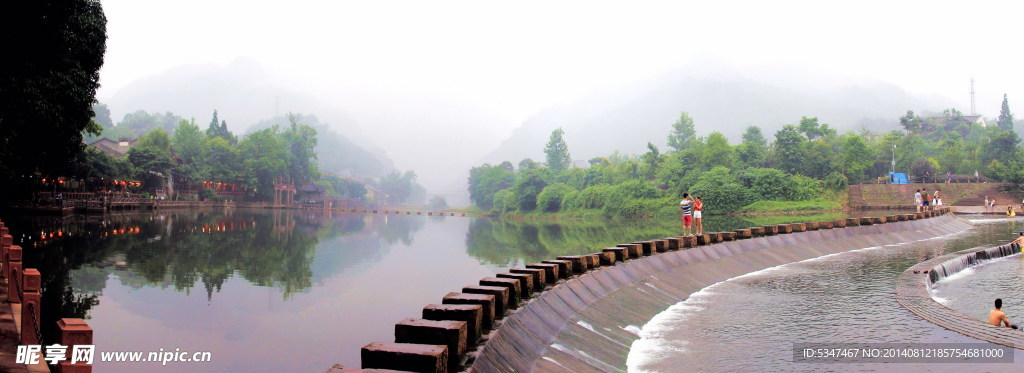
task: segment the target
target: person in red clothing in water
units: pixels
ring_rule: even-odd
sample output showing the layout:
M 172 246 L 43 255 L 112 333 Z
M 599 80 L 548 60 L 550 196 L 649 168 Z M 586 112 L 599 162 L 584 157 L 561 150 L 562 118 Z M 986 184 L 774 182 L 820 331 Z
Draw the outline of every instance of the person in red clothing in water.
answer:
M 693 217 L 694 221 L 694 229 L 696 235 L 703 235 L 702 215 L 703 203 L 700 196 L 694 196 L 694 200 L 693 205 L 694 213 Z

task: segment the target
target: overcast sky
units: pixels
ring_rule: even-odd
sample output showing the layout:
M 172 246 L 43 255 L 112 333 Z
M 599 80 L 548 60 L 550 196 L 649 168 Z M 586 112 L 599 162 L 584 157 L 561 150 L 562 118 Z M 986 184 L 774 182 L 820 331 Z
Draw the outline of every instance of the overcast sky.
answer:
M 102 2 L 108 18 L 108 49 L 102 75 L 101 101 L 134 80 L 183 64 L 206 63 L 226 64 L 239 57 L 251 57 L 270 69 L 310 83 L 346 84 L 452 96 L 487 107 L 517 121 L 549 103 L 574 97 L 594 86 L 613 84 L 684 65 L 695 54 L 710 54 L 732 65 L 795 64 L 846 75 L 879 78 L 918 93 L 937 93 L 969 106 L 969 78 L 975 76 L 981 111 L 988 114 L 998 108 L 995 97 L 1018 90 L 1023 74 L 1019 74 L 1021 49 L 1015 39 L 1022 8 L 1017 2 L 859 1 L 840 6 L 824 1 L 790 2 L 595 2 L 379 1 L 357 2 L 321 1 L 171 1 L 107 0 Z
M 495 143 L 541 107 L 575 98 L 595 88 L 606 87 L 686 66 L 697 56 L 737 68 L 779 66 L 846 77 L 876 79 L 895 84 L 913 93 L 941 95 L 957 103 L 963 112 L 969 112 L 970 77 L 975 77 L 979 113 L 995 118 L 1003 92 L 1009 94 L 1011 102 L 1024 104 L 1019 33 L 1022 3 L 985 1 L 848 1 L 839 5 L 830 1 L 748 1 L 651 2 L 537 1 L 270 1 L 182 0 L 178 1 L 106 0 L 102 3 L 108 19 L 108 45 L 98 98 L 102 101 L 137 79 L 185 64 L 215 64 L 223 66 L 240 57 L 250 58 L 302 88 L 327 99 L 339 91 L 441 98 L 477 108 L 500 119 L 481 124 L 494 126 Z

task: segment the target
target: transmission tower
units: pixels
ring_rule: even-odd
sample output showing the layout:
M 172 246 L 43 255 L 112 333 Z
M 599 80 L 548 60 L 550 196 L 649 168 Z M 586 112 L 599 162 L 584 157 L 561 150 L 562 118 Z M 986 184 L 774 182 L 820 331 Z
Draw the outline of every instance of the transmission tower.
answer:
M 971 114 L 972 116 L 976 115 L 975 104 L 975 94 L 974 83 L 974 79 L 972 76 L 971 81 L 971 92 L 970 90 L 971 98 Z

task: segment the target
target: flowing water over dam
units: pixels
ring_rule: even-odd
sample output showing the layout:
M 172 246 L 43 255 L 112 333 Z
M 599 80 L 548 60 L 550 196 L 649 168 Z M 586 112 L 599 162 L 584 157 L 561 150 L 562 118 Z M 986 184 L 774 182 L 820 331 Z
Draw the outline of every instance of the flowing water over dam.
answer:
M 793 342 L 840 343 L 955 343 L 980 341 L 936 326 L 907 311 L 894 300 L 895 279 L 907 268 L 924 260 L 944 254 L 981 246 L 988 247 L 1007 244 L 1021 227 L 1017 220 L 995 222 L 980 222 L 967 231 L 929 239 L 875 246 L 780 266 L 744 275 L 704 288 L 658 315 L 639 332 L 644 337 L 632 345 L 628 359 L 629 370 L 639 372 L 716 371 L 938 371 L 1020 371 L 1024 356 L 1015 349 L 1015 364 L 987 364 L 982 367 L 974 366 L 927 364 L 818 364 L 793 362 Z M 1019 256 L 1013 256 L 973 270 L 943 282 L 937 294 L 953 307 L 960 307 L 975 314 L 991 309 L 995 293 L 1014 300 L 1004 307 L 1011 319 L 1024 320 L 1021 278 L 1022 268 Z M 978 287 L 978 280 L 996 279 L 989 284 Z
M 989 312 L 994 306 L 994 299 L 1000 298 L 1004 301 L 1002 309 L 1007 315 L 1009 320 L 1015 324 L 1024 324 L 1024 257 L 1018 251 L 1014 255 L 981 262 L 974 266 L 967 268 L 940 280 L 932 286 L 932 294 L 934 299 L 945 306 L 978 320 L 987 321 Z M 1024 229 L 1024 222 L 1005 219 L 985 220 L 976 223 L 990 225 L 994 228 L 1018 232 Z

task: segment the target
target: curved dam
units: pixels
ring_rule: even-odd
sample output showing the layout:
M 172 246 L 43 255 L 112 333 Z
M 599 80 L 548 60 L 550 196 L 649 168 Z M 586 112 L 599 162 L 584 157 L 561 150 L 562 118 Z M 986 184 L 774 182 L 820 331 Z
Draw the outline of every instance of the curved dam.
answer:
M 714 243 L 682 250 L 665 252 L 601 268 L 569 279 L 532 298 L 519 309 L 508 316 L 480 349 L 469 370 L 477 372 L 613 372 L 626 370 L 628 356 L 641 327 L 668 308 L 688 298 L 694 293 L 711 285 L 763 269 L 854 250 L 924 240 L 968 230 L 972 225 L 948 213 L 933 218 L 901 221 L 881 224 L 851 226 L 841 229 L 824 229 Z

